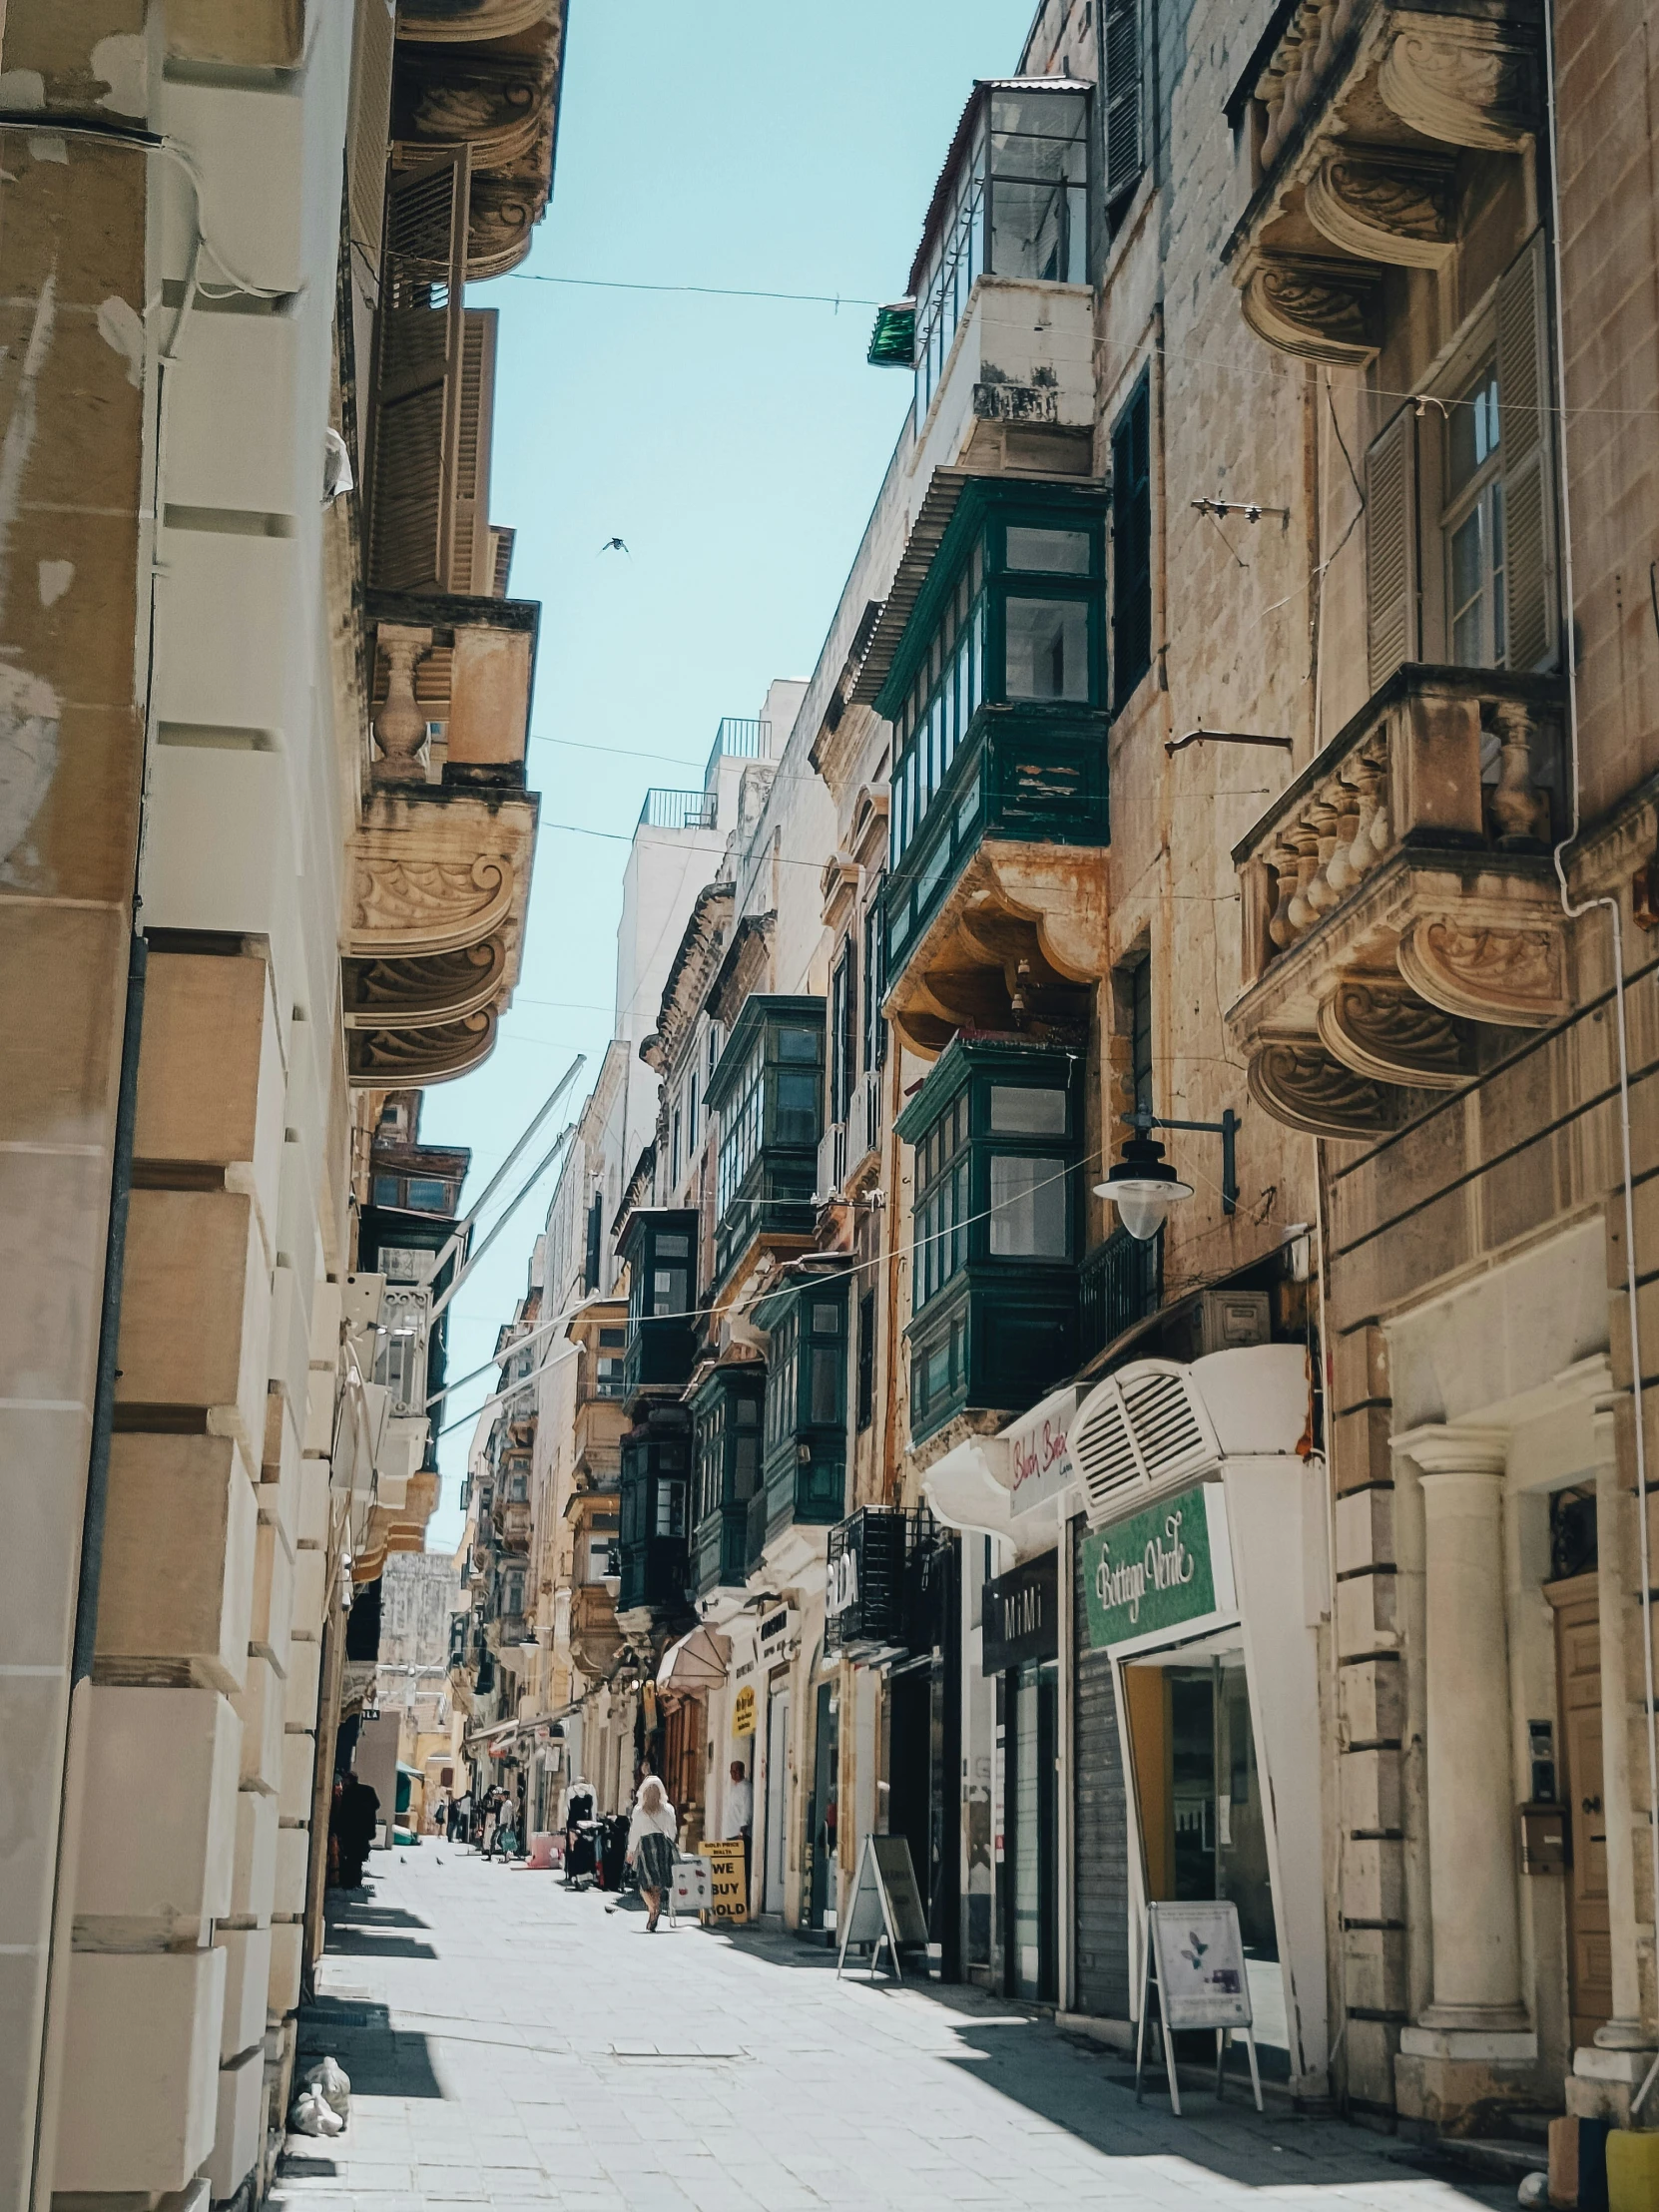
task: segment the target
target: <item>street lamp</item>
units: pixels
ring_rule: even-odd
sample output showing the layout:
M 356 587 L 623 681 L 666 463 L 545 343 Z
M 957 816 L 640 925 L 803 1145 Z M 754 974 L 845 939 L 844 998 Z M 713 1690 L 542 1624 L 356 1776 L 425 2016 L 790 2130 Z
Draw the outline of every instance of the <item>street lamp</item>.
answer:
M 1235 1137 L 1240 1117 L 1229 1107 L 1217 1123 L 1159 1119 L 1143 1106 L 1122 1117 L 1135 1130 L 1104 1182 L 1095 1187 L 1095 1194 L 1115 1203 L 1122 1226 L 1136 1240 L 1147 1243 L 1155 1237 L 1171 1205 L 1194 1196 L 1193 1186 L 1181 1180 L 1174 1166 L 1163 1157 L 1164 1147 L 1148 1134 L 1155 1128 L 1218 1134 L 1223 1138 L 1223 1214 L 1234 1215 L 1237 1203 Z

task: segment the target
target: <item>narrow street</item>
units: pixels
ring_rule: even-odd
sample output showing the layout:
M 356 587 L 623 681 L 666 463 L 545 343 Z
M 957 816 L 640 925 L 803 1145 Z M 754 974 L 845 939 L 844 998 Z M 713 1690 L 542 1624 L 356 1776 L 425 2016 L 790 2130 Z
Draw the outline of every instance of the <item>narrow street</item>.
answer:
M 272 2201 L 289 2212 L 402 2212 L 402 2207 L 558 2205 L 562 2212 L 784 2212 L 821 2205 L 919 2212 L 966 2203 L 1147 2212 L 1243 2203 L 1414 2212 L 1513 2203 L 1513 2186 L 1462 2188 L 1403 2161 L 1394 2142 L 1334 2123 L 1193 2094 L 1180 2121 L 1154 2096 L 1137 2110 L 1122 2058 L 1056 2031 L 1030 2012 L 970 1992 L 835 1981 L 832 1954 L 765 1934 L 726 1936 L 689 1926 L 646 1939 L 641 1914 L 430 1842 L 416 1850 L 375 1856 L 366 1890 L 336 1903 L 316 2002 L 301 2018 L 301 2068 L 331 2050 L 352 2076 L 350 2126 L 337 2140 L 292 2137 Z

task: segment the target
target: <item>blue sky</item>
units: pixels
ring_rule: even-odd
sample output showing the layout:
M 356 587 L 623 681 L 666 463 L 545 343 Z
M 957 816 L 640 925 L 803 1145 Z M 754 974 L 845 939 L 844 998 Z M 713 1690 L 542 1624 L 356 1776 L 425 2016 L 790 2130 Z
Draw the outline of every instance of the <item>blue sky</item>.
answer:
M 693 284 L 882 299 L 901 294 L 925 206 L 972 79 L 1015 67 L 1035 0 L 841 0 L 831 9 L 781 7 L 758 0 L 573 0 L 553 201 L 524 273 L 474 288 L 472 300 L 501 310 L 491 519 L 517 527 L 510 591 L 543 603 L 528 781 L 541 793 L 542 822 L 522 978 L 492 1059 L 473 1075 L 425 1094 L 423 1136 L 472 1146 L 478 1191 L 578 1049 L 590 1060 L 571 1097 L 585 1091 L 610 1035 L 616 921 L 627 840 L 649 786 L 697 786 L 721 716 L 754 714 L 772 677 L 810 675 L 909 397 L 909 376 L 864 364 L 871 307 L 605 288 L 617 282 Z M 529 1250 L 546 1214 L 551 1176 L 526 1201 L 451 1308 L 451 1373 L 480 1364 L 523 1289 Z M 442 1438 L 443 1498 L 427 1537 L 433 1549 L 454 1544 L 470 1423 Z M 458 1395 L 451 1418 L 483 1394 L 482 1383 Z M 553 276 L 606 279 L 606 287 L 537 280 Z M 619 534 L 630 553 L 598 552 Z

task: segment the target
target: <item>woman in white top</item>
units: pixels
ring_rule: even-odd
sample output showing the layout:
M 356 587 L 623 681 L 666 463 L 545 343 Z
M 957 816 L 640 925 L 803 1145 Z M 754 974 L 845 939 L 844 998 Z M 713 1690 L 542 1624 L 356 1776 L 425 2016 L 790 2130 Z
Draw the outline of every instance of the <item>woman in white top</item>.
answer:
M 649 1774 L 641 1781 L 631 1819 L 627 1855 L 628 1862 L 636 1866 L 640 1888 L 648 1907 L 647 1933 L 656 1932 L 664 1892 L 671 1886 L 679 1820 L 659 1779 Z

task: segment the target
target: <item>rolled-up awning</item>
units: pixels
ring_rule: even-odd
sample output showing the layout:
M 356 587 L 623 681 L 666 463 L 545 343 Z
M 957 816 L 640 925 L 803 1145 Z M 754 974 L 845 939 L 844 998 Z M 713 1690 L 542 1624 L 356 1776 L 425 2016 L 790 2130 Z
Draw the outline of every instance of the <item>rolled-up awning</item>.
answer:
M 701 1697 L 724 1686 L 731 1655 L 731 1641 L 707 1626 L 698 1626 L 666 1649 L 655 1680 L 660 1698 L 681 1699 Z

